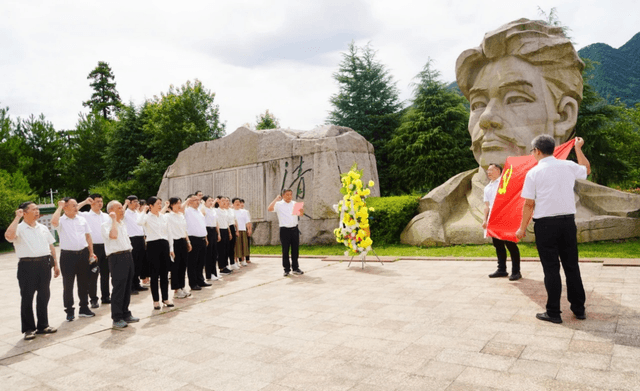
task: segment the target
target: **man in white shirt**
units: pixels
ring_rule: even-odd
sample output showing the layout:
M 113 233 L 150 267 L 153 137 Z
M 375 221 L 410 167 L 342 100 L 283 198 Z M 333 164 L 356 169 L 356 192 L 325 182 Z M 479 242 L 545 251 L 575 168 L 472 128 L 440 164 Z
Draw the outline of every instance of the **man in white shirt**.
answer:
M 512 260 L 512 274 L 508 279 L 514 281 L 521 278 L 520 267 L 520 254 L 519 249 L 516 243 L 496 238 L 492 238 L 493 246 L 495 247 L 498 260 L 498 267 L 496 271 L 488 276 L 492 278 L 509 276 L 506 265 L 507 253 L 505 247 L 508 249 Z M 502 166 L 491 162 L 487 170 L 487 175 L 490 181 L 484 190 L 484 201 L 485 205 L 484 212 L 484 218 L 482 226 L 485 230 L 487 228 L 490 212 L 497 194 L 498 189 L 502 172 Z
M 100 232 L 104 242 L 105 252 L 111 274 L 113 289 L 111 297 L 111 311 L 114 328 L 122 328 L 127 327 L 128 323 L 138 322 L 139 318 L 133 317 L 129 310 L 130 298 L 132 290 L 132 282 L 134 274 L 134 267 L 132 255 L 132 247 L 124 220 L 125 210 L 120 202 L 113 200 L 107 206 L 107 210 L 110 218 L 102 224 Z
M 515 235 L 519 238 L 524 238 L 529 221 L 532 217 L 535 223 L 534 228 L 536 244 L 545 275 L 544 281 L 548 296 L 546 312 L 535 315 L 538 319 L 555 323 L 562 323 L 560 305 L 562 283 L 559 271 L 559 258 L 565 273 L 568 299 L 571 304 L 571 309 L 577 319 L 586 319 L 585 308 L 585 295 L 578 262 L 578 254 L 575 219 L 575 202 L 574 187 L 576 179 L 586 179 L 590 171 L 590 164 L 581 149 L 585 141 L 577 136 L 575 143 L 575 151 L 578 163 L 566 160 L 557 160 L 553 155 L 555 144 L 554 138 L 548 135 L 540 135 L 532 141 L 532 154 L 539 163 L 527 173 L 521 195 L 525 200 L 522 223 Z
M 133 248 L 132 253 L 134 264 L 134 276 L 132 282 L 132 294 L 138 294 L 139 291 L 146 291 L 148 288 L 142 286 L 140 280 L 147 277 L 148 271 L 146 256 L 146 248 L 143 228 L 137 224 L 137 220 L 139 213 L 140 203 L 137 196 L 132 195 L 127 197 L 123 206 L 125 210 L 124 218 L 130 240 Z
M 78 205 L 75 199 L 67 197 L 58 202 L 58 207 L 51 218 L 51 225 L 57 229 L 60 241 L 60 265 L 63 281 L 63 300 L 68 321 L 74 321 L 75 315 L 73 292 L 73 287 L 77 276 L 77 291 L 79 299 L 79 317 L 92 317 L 96 315 L 89 309 L 88 290 L 90 267 L 90 263 L 94 258 L 90 228 L 87 222 L 83 217 L 78 215 Z M 64 208 L 64 216 L 59 216 Z
M 277 196 L 271 203 L 268 208 L 269 212 L 276 212 L 278 217 L 280 232 L 280 239 L 282 247 L 282 262 L 284 270 L 284 277 L 288 276 L 293 269 L 293 274 L 299 275 L 304 274 L 299 268 L 298 260 L 299 250 L 299 242 L 298 215 L 293 215 L 293 209 L 295 204 L 292 200 L 292 189 L 284 189 L 281 195 Z M 289 258 L 289 249 L 291 249 L 291 264 Z M 302 208 L 299 213 L 303 216 L 304 212 Z
M 198 290 L 212 285 L 205 281 L 203 273 L 206 257 L 206 248 L 208 243 L 205 216 L 198 210 L 200 205 L 200 199 L 194 195 L 190 195 L 185 202 L 187 206 L 185 209 L 185 217 L 187 225 L 187 232 L 191 243 L 192 249 L 189 253 L 187 268 L 187 273 L 191 290 Z
M 48 325 L 48 304 L 50 297 L 51 268 L 53 268 L 55 279 L 61 274 L 56 259 L 56 253 L 53 244 L 55 240 L 48 229 L 37 221 L 39 217 L 39 210 L 36 204 L 30 201 L 22 203 L 15 212 L 15 218 L 5 232 L 5 239 L 14 245 L 19 262 L 17 275 L 21 294 L 21 325 L 25 340 L 35 339 L 36 334 L 47 334 L 54 333 L 58 330 Z M 38 321 L 37 326 L 34 318 L 33 307 L 33 297 L 37 291 L 36 308 Z
M 245 203 L 244 199 L 240 199 L 241 205 L 241 209 L 246 212 L 247 220 L 249 221 L 247 224 L 247 229 L 248 243 L 247 241 L 248 248 L 248 252 L 245 259 L 247 263 L 251 263 L 250 258 L 250 247 L 252 232 L 251 216 L 249 211 L 245 209 Z
M 85 212 L 79 212 L 79 215 L 85 218 L 90 227 L 94 253 L 96 255 L 98 263 L 91 266 L 91 271 L 89 281 L 89 293 L 91 308 L 99 308 L 97 293 L 97 288 L 98 274 L 100 277 L 101 299 L 103 304 L 110 304 L 109 268 L 104 248 L 104 242 L 101 233 L 101 227 L 103 223 L 109 220 L 109 216 L 101 210 L 103 206 L 103 197 L 99 194 L 91 194 L 86 200 L 77 205 L 79 209 L 88 204 L 92 207 L 90 210 Z M 100 272 L 94 272 L 96 264 Z

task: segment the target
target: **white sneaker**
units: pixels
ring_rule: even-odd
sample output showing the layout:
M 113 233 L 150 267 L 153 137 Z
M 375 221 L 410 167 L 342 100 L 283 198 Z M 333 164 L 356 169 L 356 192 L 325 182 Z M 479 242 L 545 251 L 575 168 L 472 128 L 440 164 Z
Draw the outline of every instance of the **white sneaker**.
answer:
M 243 266 L 247 266 L 249 265 L 245 262 L 247 261 L 242 261 L 241 264 Z
M 179 299 L 183 299 L 187 297 L 188 297 L 186 292 L 182 289 L 178 289 L 178 291 L 174 294 L 174 298 Z
M 239 270 L 241 268 L 236 264 L 235 263 L 229 267 L 231 267 L 231 268 L 235 270 Z
M 218 276 L 212 275 L 210 279 L 210 281 L 216 281 L 220 279 Z

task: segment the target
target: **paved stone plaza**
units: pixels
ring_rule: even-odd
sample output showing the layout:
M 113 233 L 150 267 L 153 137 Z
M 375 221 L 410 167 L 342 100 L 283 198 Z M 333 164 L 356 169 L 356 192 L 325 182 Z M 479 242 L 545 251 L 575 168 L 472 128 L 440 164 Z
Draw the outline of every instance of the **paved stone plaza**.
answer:
M 177 301 L 174 311 L 154 311 L 148 291 L 132 297 L 132 312 L 142 320 L 122 330 L 112 330 L 108 304 L 96 310 L 97 317 L 66 322 L 63 309 L 61 277 L 53 280 L 49 310 L 50 324 L 60 331 L 25 342 L 20 332 L 19 299 L 15 254 L 0 255 L 0 390 L 451 390 L 543 390 L 640 389 L 640 268 L 604 266 L 600 263 L 581 263 L 587 298 L 587 321 L 574 320 L 563 298 L 564 324 L 556 325 L 535 320 L 535 312 L 542 312 L 546 297 L 540 263 L 526 261 L 522 266 L 523 279 L 517 282 L 486 278 L 496 268 L 493 261 L 430 261 L 402 260 L 390 264 L 369 263 L 364 270 L 358 265 L 308 258 L 300 260 L 304 275 L 284 278 L 278 258 L 255 258 L 252 264 L 186 299 Z

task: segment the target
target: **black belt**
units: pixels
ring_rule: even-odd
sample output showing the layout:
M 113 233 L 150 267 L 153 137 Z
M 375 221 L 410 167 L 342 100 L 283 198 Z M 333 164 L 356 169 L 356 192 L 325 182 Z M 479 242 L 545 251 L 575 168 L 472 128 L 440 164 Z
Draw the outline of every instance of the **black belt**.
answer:
M 282 229 L 287 229 L 291 230 L 296 229 L 299 227 L 297 226 L 293 227 L 279 227 Z
M 119 255 L 127 253 L 131 253 L 131 250 L 122 250 L 124 251 L 115 252 L 108 255 L 110 256 Z
M 80 254 L 86 250 L 88 250 L 88 247 L 83 248 L 85 249 L 79 250 L 66 250 L 62 249 L 61 252 L 64 252 L 74 254 Z
M 535 222 L 542 221 L 557 220 L 574 219 L 575 215 L 573 214 L 568 214 L 566 215 L 561 215 L 551 216 L 539 218 L 536 219 L 535 217 L 533 220 Z
M 19 258 L 19 261 L 49 261 L 51 255 L 46 255 L 48 256 L 34 257 L 29 257 Z

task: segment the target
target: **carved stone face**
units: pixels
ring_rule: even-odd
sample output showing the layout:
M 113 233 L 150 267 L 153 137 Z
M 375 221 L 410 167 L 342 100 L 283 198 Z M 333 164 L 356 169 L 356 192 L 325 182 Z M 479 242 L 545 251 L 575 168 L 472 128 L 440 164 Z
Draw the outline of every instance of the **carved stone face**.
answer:
M 532 140 L 542 133 L 554 135 L 554 122 L 561 119 L 554 106 L 554 100 L 547 86 L 540 69 L 515 57 L 508 56 L 486 65 L 478 74 L 469 95 L 470 105 L 469 131 L 472 138 L 472 151 L 477 162 L 486 170 L 491 163 L 503 164 L 508 156 L 519 156 L 527 154 Z

